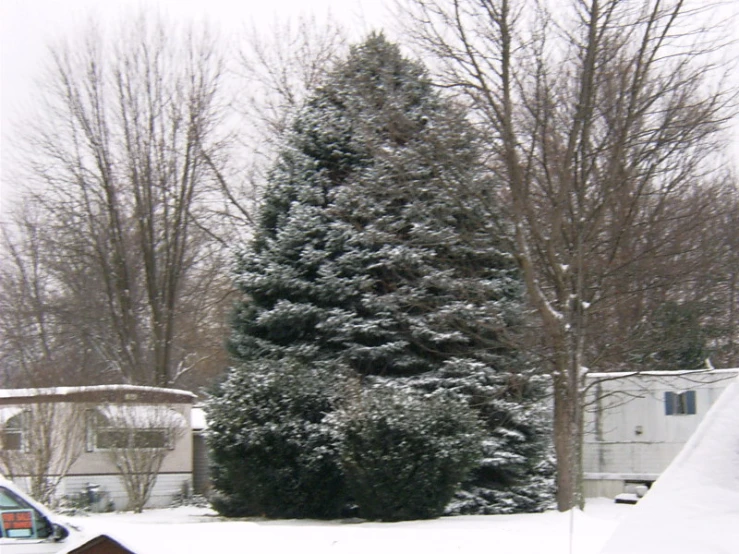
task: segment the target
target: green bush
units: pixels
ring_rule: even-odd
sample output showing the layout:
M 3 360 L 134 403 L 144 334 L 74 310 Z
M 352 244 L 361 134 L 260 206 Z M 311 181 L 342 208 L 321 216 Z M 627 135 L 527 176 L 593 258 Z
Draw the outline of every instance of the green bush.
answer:
M 208 440 L 212 456 L 212 477 L 215 490 L 211 500 L 216 510 L 224 516 L 264 516 L 276 518 L 331 518 L 339 516 L 346 500 L 343 474 L 339 458 L 339 438 L 334 427 L 327 423 L 326 416 L 336 410 L 339 401 L 341 380 L 335 371 L 305 367 L 295 362 L 277 361 L 262 361 L 244 368 L 234 369 L 210 399 L 206 409 L 209 422 Z
M 440 396 L 425 396 L 388 386 L 377 386 L 367 389 L 337 416 L 342 437 L 342 461 L 349 491 L 359 508 L 359 516 L 367 519 L 391 521 L 434 518 L 442 515 L 458 486 L 478 460 L 481 450 L 481 436 L 479 424 L 469 409 L 460 403 Z

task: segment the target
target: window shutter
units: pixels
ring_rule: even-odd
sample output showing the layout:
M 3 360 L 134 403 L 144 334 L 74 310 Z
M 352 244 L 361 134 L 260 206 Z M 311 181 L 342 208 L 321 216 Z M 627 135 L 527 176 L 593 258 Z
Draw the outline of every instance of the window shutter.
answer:
M 95 448 L 96 418 L 96 410 L 89 409 L 85 411 L 85 448 L 87 452 L 93 452 Z
M 688 391 L 685 393 L 687 402 L 687 413 L 692 415 L 696 414 L 696 391 Z
M 664 392 L 665 406 L 665 415 L 675 415 L 675 393 L 671 392 Z
M 29 408 L 23 411 L 21 422 L 21 448 L 23 452 L 28 453 L 33 449 L 31 448 L 32 436 L 31 432 L 33 424 L 33 412 Z

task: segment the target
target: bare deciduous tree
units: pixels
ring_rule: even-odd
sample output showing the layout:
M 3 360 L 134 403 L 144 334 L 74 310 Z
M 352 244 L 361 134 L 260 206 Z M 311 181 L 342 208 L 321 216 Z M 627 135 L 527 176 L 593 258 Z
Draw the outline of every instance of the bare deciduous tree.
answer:
M 684 254 L 685 243 L 677 239 L 697 224 L 694 209 L 710 209 L 699 189 L 712 172 L 719 132 L 727 119 L 732 98 L 726 92 L 707 58 L 719 45 L 707 28 L 696 26 L 703 13 L 681 1 L 574 0 L 550 13 L 545 3 L 520 0 L 408 0 L 403 2 L 409 33 L 438 58 L 441 83 L 465 95 L 476 110 L 487 140 L 491 170 L 498 175 L 513 220 L 517 257 L 525 279 L 529 299 L 539 316 L 553 385 L 554 407 L 554 440 L 557 457 L 558 508 L 565 510 L 582 503 L 582 400 L 585 376 L 608 342 L 593 340 L 608 314 L 623 313 L 645 290 L 674 284 L 669 278 L 649 277 L 654 261 L 674 260 Z M 690 210 L 678 200 L 691 197 L 703 204 Z
M 53 63 L 43 82 L 39 116 L 27 131 L 27 147 L 18 160 L 25 170 L 17 180 L 31 185 L 6 241 L 0 299 L 8 309 L 0 323 L 1 354 L 7 360 L 5 382 L 28 387 L 30 377 L 67 385 L 116 382 L 199 387 L 228 364 L 222 344 L 231 289 L 228 256 L 233 245 L 250 234 L 252 214 L 275 147 L 307 91 L 318 84 L 331 59 L 340 54 L 345 44 L 339 27 L 330 21 L 323 26 L 309 19 L 278 25 L 270 36 L 253 30 L 243 45 L 236 69 L 240 80 L 232 103 L 214 37 L 148 19 L 146 12 L 110 38 L 92 30 L 82 41 L 53 50 Z
M 128 509 L 138 513 L 142 511 L 151 496 L 164 460 L 187 430 L 183 416 L 174 410 L 165 406 L 109 405 L 102 409 L 102 414 L 97 415 L 96 436 L 96 448 L 105 449 L 110 460 L 119 471 L 119 477 L 127 493 L 128 499 Z
M 35 205 L 26 204 L 10 214 L 11 220 L 0 228 L 0 361 L 3 371 L 0 380 L 4 384 L 27 388 L 39 388 L 53 383 L 80 384 L 91 382 L 103 372 L 100 361 L 95 359 L 73 321 L 68 317 L 67 306 L 74 305 L 71 293 L 57 278 L 49 263 L 49 255 L 42 215 Z
M 84 409 L 73 404 L 47 403 L 30 404 L 30 406 L 12 417 L 0 421 L 2 431 L 3 443 L 0 449 L 0 472 L 12 479 L 27 479 L 31 495 L 42 503 L 51 504 L 55 501 L 55 493 L 60 482 L 68 473 L 71 467 L 84 451 L 85 439 Z
M 628 302 L 613 302 L 610 310 L 601 319 L 600 333 L 592 335 L 597 341 L 599 355 L 592 365 L 605 369 L 695 369 L 703 367 L 735 367 L 738 360 L 732 348 L 737 332 L 735 317 L 736 305 L 736 254 L 731 242 L 736 240 L 734 221 L 739 192 L 728 175 L 716 183 L 707 182 L 690 194 L 673 200 L 671 210 L 674 217 L 667 225 L 657 225 L 646 233 L 669 237 L 672 244 L 670 255 L 647 258 L 623 277 L 624 283 L 631 283 L 632 292 Z
M 310 91 L 319 86 L 328 70 L 347 48 L 346 40 L 342 28 L 333 20 L 320 21 L 313 17 L 302 16 L 294 20 L 286 19 L 277 22 L 266 32 L 253 28 L 245 33 L 234 66 L 239 88 L 233 103 L 239 125 L 235 138 L 239 145 L 241 166 L 230 174 L 216 172 L 222 195 L 222 206 L 217 216 L 222 223 L 221 234 L 230 243 L 249 236 L 254 222 L 254 208 L 259 203 L 262 189 L 276 156 L 277 149 Z
M 38 217 L 21 231 L 12 272 L 18 283 L 36 295 L 35 318 L 54 317 L 65 325 L 56 327 L 57 339 L 64 332 L 97 362 L 95 382 L 122 382 L 168 387 L 202 358 L 192 351 L 185 330 L 195 312 L 198 322 L 219 309 L 218 300 L 223 298 L 222 250 L 203 228 L 204 207 L 217 193 L 215 170 L 226 162 L 221 154 L 225 146 L 220 128 L 223 106 L 220 89 L 222 62 L 214 39 L 207 32 L 166 24 L 144 14 L 126 24 L 118 34 L 106 34 L 93 30 L 79 43 L 64 45 L 51 51 L 53 63 L 45 79 L 37 118 L 28 128 L 26 149 L 21 159 L 29 188 L 22 202 L 34 206 Z M 33 239 L 34 255 L 21 253 L 22 242 Z M 50 282 L 43 304 L 37 292 L 44 282 Z M 29 275 L 37 260 L 42 271 Z M 211 334 L 211 340 L 220 344 L 222 339 Z M 42 348 L 49 348 L 49 341 L 39 341 Z

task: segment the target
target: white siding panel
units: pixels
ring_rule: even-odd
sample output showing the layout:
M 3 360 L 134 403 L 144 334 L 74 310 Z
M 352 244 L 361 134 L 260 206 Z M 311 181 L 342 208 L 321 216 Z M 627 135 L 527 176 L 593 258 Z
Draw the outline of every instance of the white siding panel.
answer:
M 114 510 L 118 511 L 127 509 L 128 498 L 124 487 L 119 477 L 115 475 L 88 475 L 84 476 L 70 476 L 65 478 L 62 487 L 63 495 L 73 495 L 85 492 L 90 484 L 99 485 L 101 494 L 112 503 Z M 162 508 L 171 506 L 173 501 L 183 492 L 192 490 L 190 473 L 182 473 L 178 474 L 163 474 L 159 475 L 146 508 Z

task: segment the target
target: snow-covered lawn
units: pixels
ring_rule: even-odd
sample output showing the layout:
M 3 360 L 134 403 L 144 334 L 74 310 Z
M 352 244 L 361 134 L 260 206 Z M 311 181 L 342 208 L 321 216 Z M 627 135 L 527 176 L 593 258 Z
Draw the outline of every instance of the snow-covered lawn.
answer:
M 599 554 L 608 541 L 605 552 L 616 554 L 658 554 L 664 552 L 687 554 L 739 553 L 739 471 L 739 379 L 730 385 L 712 408 L 683 450 L 637 506 L 618 504 L 606 499 L 590 499 L 584 512 L 529 514 L 508 516 L 469 516 L 442 518 L 437 520 L 394 523 L 248 520 L 244 521 L 224 520 L 208 509 L 186 507 L 167 510 L 154 510 L 139 514 L 105 514 L 71 519 L 89 534 L 106 533 L 138 554 L 236 553 L 303 554 L 321 553 L 372 554 L 492 553 L 497 554 Z
M 610 536 L 620 520 L 634 508 L 629 505 L 617 504 L 605 499 L 589 500 L 585 512 L 532 514 L 505 516 L 466 516 L 442 518 L 437 520 L 395 523 L 375 523 L 323 522 L 299 520 L 281 521 L 236 521 L 222 519 L 210 510 L 190 507 L 147 511 L 142 514 L 105 514 L 69 518 L 88 532 L 100 531 L 109 534 L 139 554 L 195 553 L 216 554 L 243 553 L 294 554 L 330 553 L 365 554 L 421 553 L 570 554 L 597 554 Z M 570 540 L 571 527 L 573 541 L 571 550 Z

